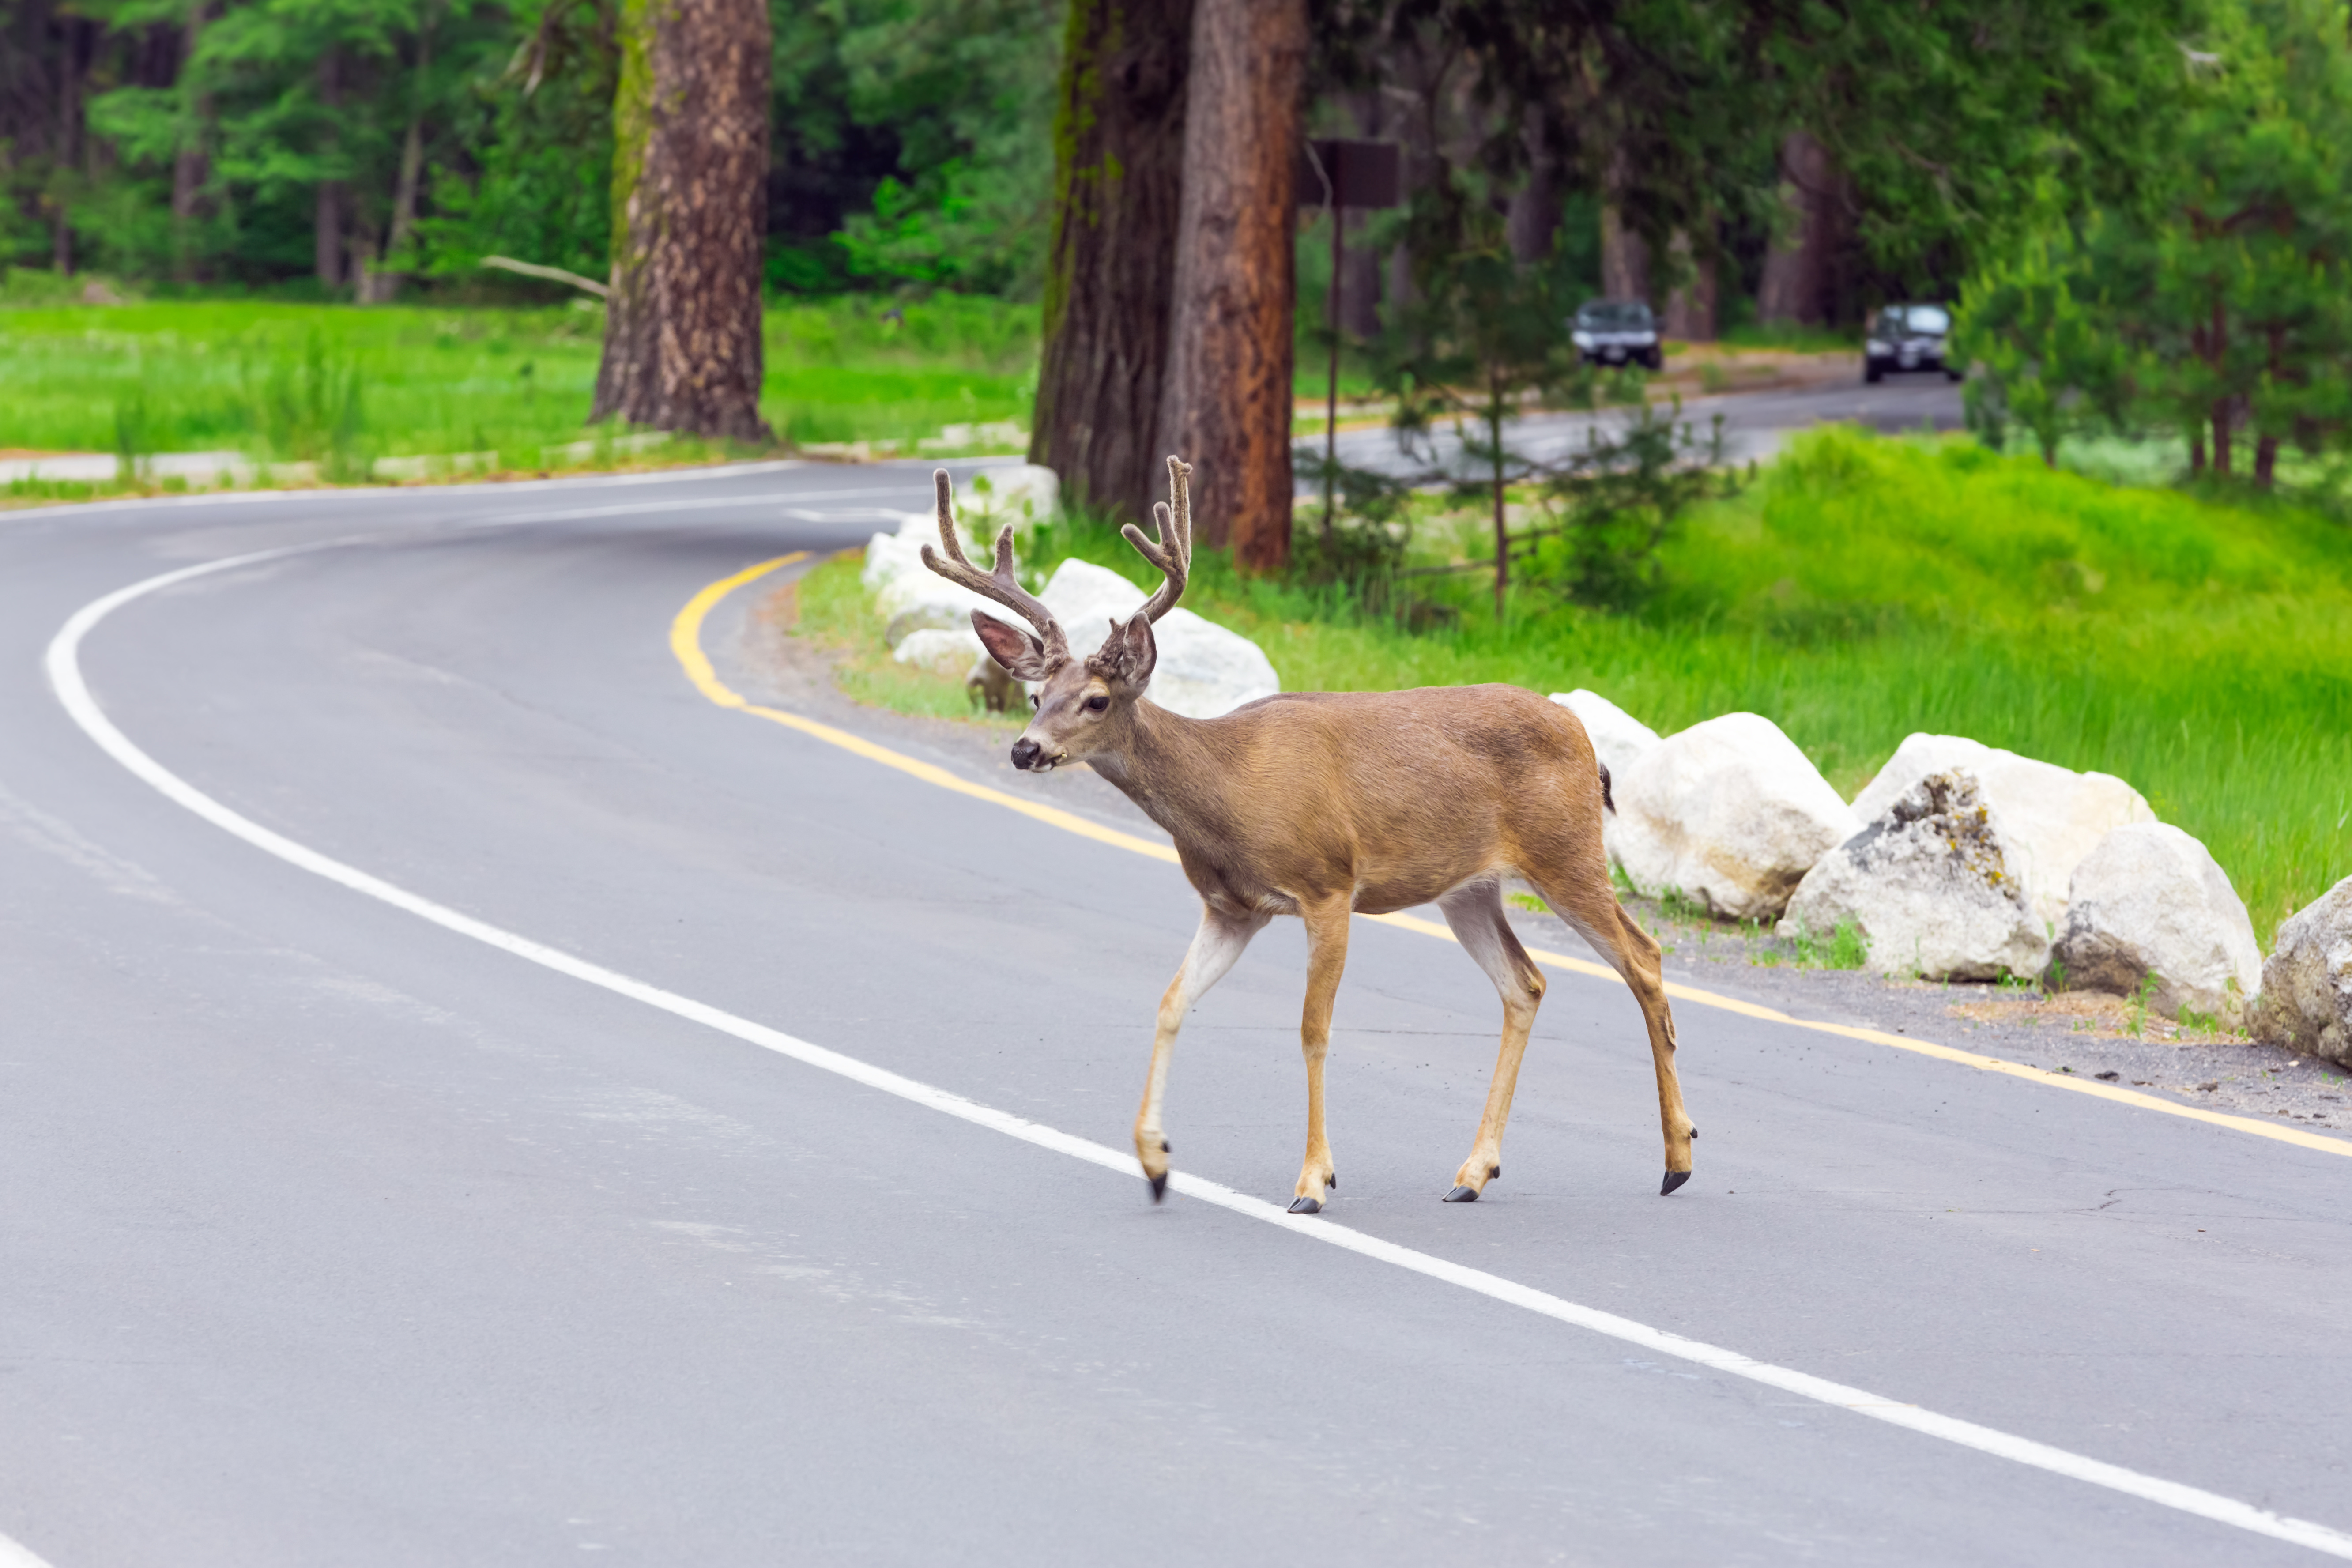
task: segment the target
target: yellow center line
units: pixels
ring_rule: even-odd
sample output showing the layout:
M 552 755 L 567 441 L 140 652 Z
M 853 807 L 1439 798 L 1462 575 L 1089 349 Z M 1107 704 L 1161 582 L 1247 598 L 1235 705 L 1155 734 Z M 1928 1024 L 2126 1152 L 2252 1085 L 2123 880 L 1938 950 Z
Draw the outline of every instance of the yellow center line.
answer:
M 950 772 L 827 724 L 750 701 L 720 681 L 701 645 L 701 627 L 711 610 L 735 590 L 781 568 L 807 560 L 807 552 L 797 552 L 756 564 L 709 584 L 695 595 L 672 621 L 671 648 L 691 683 L 712 703 L 768 720 L 937 786 L 997 805 L 1089 839 L 1171 864 L 1180 859 L 1172 847 L 1108 827 L 1075 814 L 965 780 Z M 1769 1007 L 1670 981 L 1664 987 L 1673 999 L 1761 1021 L 1870 1043 L 2329 1153 L 2352 1156 L 2352 1142 L 2247 1117 L 2200 1109 L 2112 1085 L 1873 1028 L 1800 1018 Z M 1528 956 L 1552 969 L 1616 982 L 1619 976 L 1601 963 L 1531 947 Z M 1423 935 L 1455 941 L 1446 925 L 1410 915 L 1394 913 L 1360 917 Z

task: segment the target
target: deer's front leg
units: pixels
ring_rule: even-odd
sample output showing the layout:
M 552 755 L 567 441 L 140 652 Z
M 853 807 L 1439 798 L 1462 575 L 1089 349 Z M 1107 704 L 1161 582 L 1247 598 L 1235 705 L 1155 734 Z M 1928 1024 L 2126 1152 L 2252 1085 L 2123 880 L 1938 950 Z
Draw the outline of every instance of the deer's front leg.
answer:
M 1308 1116 L 1307 1148 L 1290 1213 L 1318 1214 L 1336 1184 L 1336 1173 L 1326 1131 L 1324 1088 L 1331 1016 L 1347 953 L 1350 897 L 1345 892 L 1315 903 L 1300 902 L 1309 943 L 1307 994 L 1302 1022 L 1302 1045 L 1307 1078 Z
M 1263 913 L 1231 918 L 1203 904 L 1202 921 L 1181 967 L 1164 993 L 1160 1005 L 1147 1084 L 1134 1128 L 1135 1147 L 1156 1203 L 1164 1196 L 1171 1152 L 1162 1125 L 1162 1108 L 1168 1069 L 1175 1039 L 1189 1011 L 1231 968 L 1268 919 Z

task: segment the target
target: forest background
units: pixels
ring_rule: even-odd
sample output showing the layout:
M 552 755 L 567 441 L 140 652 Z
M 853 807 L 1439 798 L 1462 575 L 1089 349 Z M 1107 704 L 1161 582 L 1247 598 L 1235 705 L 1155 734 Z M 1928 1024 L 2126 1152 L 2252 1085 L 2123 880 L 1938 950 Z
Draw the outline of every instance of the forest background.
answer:
M 1855 348 L 1876 304 L 1930 297 L 1958 303 L 1970 417 L 1984 445 L 2105 467 L 2125 489 L 1942 453 L 1812 446 L 1739 495 L 1698 503 L 1678 538 L 1656 491 L 1512 468 L 1492 516 L 1570 519 L 1482 541 L 1375 494 L 1348 496 L 1349 531 L 1291 530 L 1292 451 L 1267 451 L 1279 535 L 1203 562 L 1195 595 L 1268 644 L 1293 681 L 1328 688 L 1496 678 L 1606 689 L 1665 730 L 1738 704 L 1772 714 L 1849 790 L 1913 728 L 1942 729 L 2131 779 L 2223 858 L 2263 931 L 2352 868 L 2352 558 L 2341 516 L 2352 414 L 2352 13 L 2333 0 L 1318 0 L 1223 9 L 1305 18 L 1291 82 L 1306 132 L 1401 142 L 1405 200 L 1355 217 L 1343 252 L 1345 375 L 1404 419 L 1592 395 L 1564 341 L 1564 309 L 1590 292 L 1651 298 L 1675 338 Z M 11 0 L 0 25 L 0 448 L 119 445 L 121 453 L 254 445 L 335 478 L 384 477 L 385 448 L 539 467 L 584 431 L 604 309 L 564 285 L 484 269 L 492 255 L 603 279 L 613 259 L 616 95 L 633 0 Z M 1074 268 L 1072 238 L 1133 259 L 1171 253 L 1174 212 L 1087 207 L 1169 133 L 1143 114 L 1182 100 L 1184 0 L 777 0 L 758 30 L 768 58 L 763 416 L 783 445 L 1014 431 L 1068 478 L 1103 473 L 1099 453 L 1054 451 L 1099 403 L 1053 350 L 1092 331 L 1092 363 L 1115 364 L 1166 281 Z M 1310 382 L 1329 278 L 1328 231 L 1309 193 L 1280 268 Z M 1651 542 L 1635 570 L 1598 571 L 1572 529 L 1601 542 L 1629 516 Z M 1139 405 L 1111 422 L 1140 434 L 1118 463 L 1145 474 L 1158 414 Z M 1055 545 L 1129 564 L 1116 532 L 1097 527 Z M 1124 479 L 1090 487 L 1099 521 L 1138 501 Z M 1279 428 L 1290 429 L 1293 357 L 1284 345 Z
M 503 254 L 602 279 L 610 260 L 615 11 L 580 0 L 28 0 L 8 5 L 0 30 L 0 251 L 12 263 L 303 300 L 366 297 L 369 274 L 420 279 L 488 298 L 539 298 L 545 292 L 479 273 L 481 257 Z M 1035 298 L 1046 234 L 1061 6 L 1036 0 L 845 0 L 808 5 L 774 3 L 766 281 L 779 294 L 914 286 Z

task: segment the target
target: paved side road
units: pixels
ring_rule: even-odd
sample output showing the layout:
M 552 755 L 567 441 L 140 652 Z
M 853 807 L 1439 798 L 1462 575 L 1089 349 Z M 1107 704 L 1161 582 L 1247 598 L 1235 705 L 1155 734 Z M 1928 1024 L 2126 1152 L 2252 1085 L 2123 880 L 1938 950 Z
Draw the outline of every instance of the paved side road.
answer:
M 1822 424 L 1851 423 L 1885 434 L 1957 430 L 1965 425 L 1959 386 L 1942 375 L 1903 375 L 1874 386 L 1861 381 L 1858 368 L 1853 381 L 1805 387 L 1695 398 L 1684 403 L 1681 417 L 1704 437 L 1718 414 L 1724 420 L 1726 457 L 1733 462 L 1767 461 L 1797 432 Z M 1512 449 L 1530 458 L 1553 461 L 1582 447 L 1591 431 L 1611 429 L 1624 417 L 1620 411 L 1533 414 L 1508 423 L 1506 439 Z M 1428 453 L 1409 461 L 1387 428 L 1341 430 L 1338 442 L 1340 458 L 1351 466 L 1391 474 L 1417 470 L 1426 463 L 1453 464 L 1462 445 L 1450 426 L 1433 432 Z M 1320 451 L 1320 439 L 1307 444 Z
M 1679 1007 L 1685 1088 L 1703 1134 L 1697 1179 L 1662 1201 L 1650 1073 L 1633 1005 L 1613 984 L 1557 973 L 1519 1092 L 1503 1180 L 1475 1206 L 1436 1202 L 1475 1126 L 1499 1018 L 1491 988 L 1449 943 L 1360 921 L 1340 1001 L 1329 1091 L 1349 1251 L 1086 1162 L 501 951 L 262 852 L 136 779 L 70 721 L 39 670 L 53 633 L 83 605 L 154 574 L 251 551 L 356 541 L 194 578 L 123 605 L 89 634 L 79 664 L 108 721 L 194 791 L 290 841 L 585 963 L 1060 1133 L 1118 1148 L 1132 1113 L 1156 998 L 1190 934 L 1194 908 L 1177 871 L 706 700 L 680 675 L 670 622 L 703 585 L 765 558 L 855 543 L 879 512 L 922 503 L 922 468 L 733 471 L 667 480 L 92 509 L 0 518 L 0 1531 L 58 1568 L 109 1564 L 515 1563 L 1030 1562 L 2287 1563 L 2313 1554 L 2275 1538 L 1901 1427 L 1465 1289 L 1465 1271 L 2227 1500 L 2346 1530 L 2349 1160 L 1715 1009 Z M 1299 1153 L 1301 939 L 1274 929 L 1198 1011 L 1178 1052 L 1170 1108 L 1179 1170 L 1255 1198 L 1286 1200 Z M 1084 779 L 1030 781 L 772 676 L 753 589 L 721 602 L 703 631 L 722 680 L 982 782 L 1146 832 Z

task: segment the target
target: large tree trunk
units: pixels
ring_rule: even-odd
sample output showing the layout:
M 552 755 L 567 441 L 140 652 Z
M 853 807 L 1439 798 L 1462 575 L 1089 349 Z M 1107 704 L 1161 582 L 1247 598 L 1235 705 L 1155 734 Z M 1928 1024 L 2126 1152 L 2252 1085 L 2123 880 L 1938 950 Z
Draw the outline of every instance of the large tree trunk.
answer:
M 2232 428 L 2234 421 L 2233 397 L 2227 395 L 2213 399 L 2210 411 L 2212 434 L 2212 471 L 2224 479 L 2232 474 Z M 2210 325 L 2205 335 L 2205 354 L 2215 381 L 2221 384 L 2225 379 L 2229 343 L 2228 322 L 2224 300 L 2218 285 L 2210 291 Z
M 1791 214 L 1787 227 L 1776 230 L 1768 251 L 1758 299 L 1758 316 L 1763 323 L 1828 324 L 1836 318 L 1836 254 L 1844 236 L 1845 217 L 1843 178 L 1826 147 L 1806 132 L 1794 131 L 1784 138 L 1780 157 L 1783 202 Z
M 2276 461 L 2281 443 L 2280 438 L 2274 432 L 2258 432 L 2253 478 L 2258 486 L 2268 490 L 2274 486 Z M 2284 350 L 2284 329 L 2274 325 L 2267 329 L 2266 337 L 2268 367 L 2273 384 L 2284 384 L 2286 380 Z
M 174 161 L 172 203 L 175 279 L 183 283 L 194 280 L 198 271 L 195 226 L 199 217 L 208 170 L 207 151 L 213 106 L 209 96 L 192 85 L 195 58 L 208 16 L 210 0 L 190 0 L 184 23 L 181 62 L 184 100 L 180 137 Z
M 1056 203 L 1043 305 L 1043 352 L 1034 416 L 1031 460 L 1055 470 L 1071 498 L 1141 521 L 1166 481 L 1156 441 L 1167 369 L 1170 319 L 1182 186 L 1186 83 L 1195 0 L 1072 0 L 1055 119 Z
M 1237 564 L 1250 572 L 1276 571 L 1288 562 L 1292 490 L 1294 250 L 1293 170 L 1298 146 L 1308 30 L 1306 0 L 1198 0 L 1192 38 L 1169 372 L 1157 446 L 1196 465 L 1193 496 L 1201 539 L 1213 546 L 1231 545 Z
M 1549 257 L 1562 217 L 1562 201 L 1557 168 L 1538 114 L 1530 110 L 1523 135 L 1530 161 L 1526 182 L 1509 199 L 1506 220 L 1507 239 L 1515 260 L 1522 266 L 1536 264 Z
M 83 87 L 85 44 L 90 25 L 76 16 L 60 16 L 56 20 L 61 35 L 54 187 L 51 208 L 53 270 L 61 278 L 72 275 L 74 263 L 73 240 L 68 205 L 82 158 L 84 122 Z
M 1607 180 L 1608 198 L 1600 214 L 1601 291 L 1604 297 L 1614 300 L 1647 301 L 1650 295 L 1650 269 L 1648 247 L 1639 233 L 1625 223 L 1620 194 L 1630 183 L 1622 152 L 1613 154 Z
M 763 0 L 633 0 L 623 8 L 621 68 L 615 99 L 614 256 L 604 353 L 591 416 L 710 437 L 761 441 L 769 436 L 757 406 L 763 376 L 761 285 L 772 47 L 770 15 Z
M 1603 206 L 1601 213 L 1601 290 L 1604 297 L 1616 300 L 1647 300 L 1649 293 L 1648 247 L 1638 233 L 1624 223 L 1620 207 L 1612 205 Z
M 1696 254 L 1687 231 L 1677 231 L 1673 237 L 1672 247 L 1685 279 L 1668 296 L 1663 314 L 1662 331 L 1664 336 L 1690 342 L 1714 342 L 1717 335 L 1717 300 L 1716 266 L 1713 257 Z
M 344 281 L 345 183 L 339 179 L 324 179 L 316 186 L 314 210 L 314 269 L 320 284 L 331 291 Z M 331 47 L 322 56 L 319 67 L 320 101 L 331 120 L 341 102 L 340 59 Z
M 387 258 L 399 255 L 413 238 L 420 192 L 423 157 L 423 125 L 429 78 L 434 16 L 428 12 L 420 21 L 415 68 L 413 76 L 411 113 L 404 140 L 388 232 L 382 255 Z M 397 295 L 405 276 L 369 265 L 360 279 L 362 302 L 391 302 Z

